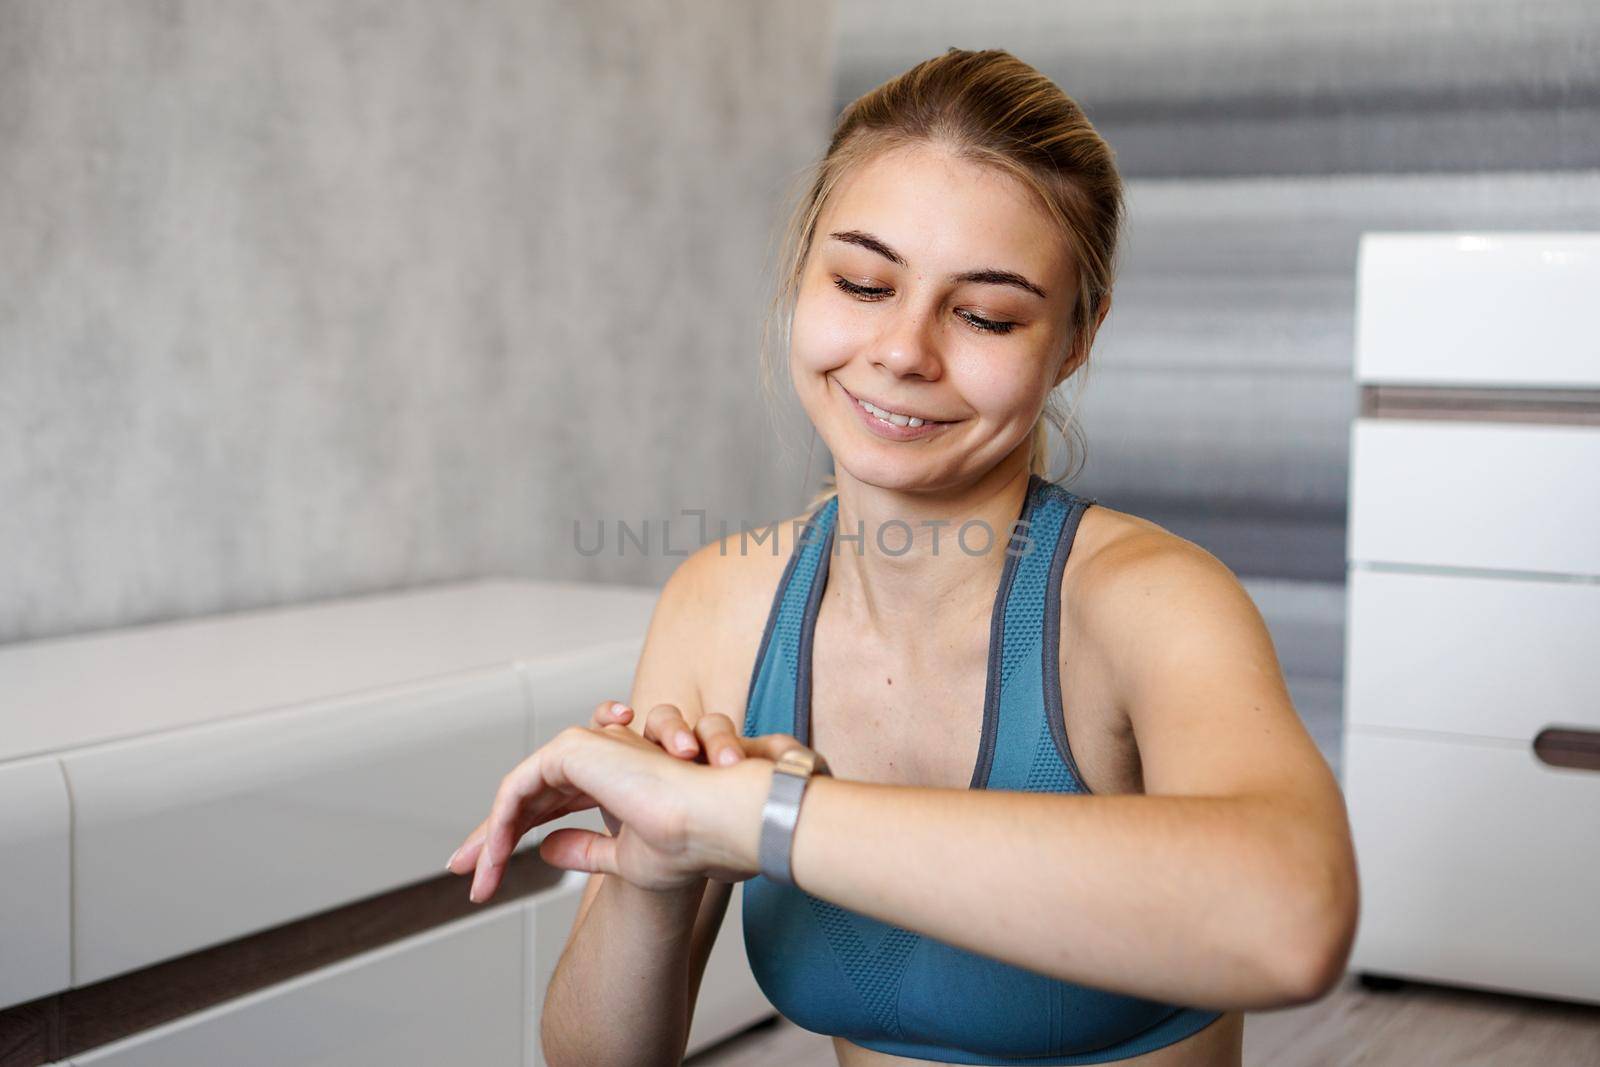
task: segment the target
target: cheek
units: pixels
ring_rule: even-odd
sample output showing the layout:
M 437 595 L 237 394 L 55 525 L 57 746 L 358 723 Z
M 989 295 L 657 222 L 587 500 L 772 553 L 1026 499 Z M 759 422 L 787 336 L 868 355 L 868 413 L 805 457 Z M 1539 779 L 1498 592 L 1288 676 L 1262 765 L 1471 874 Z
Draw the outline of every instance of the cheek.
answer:
M 799 294 L 791 328 L 790 362 L 796 372 L 825 373 L 844 365 L 865 341 L 860 335 L 860 326 L 838 302 L 818 298 L 807 288 Z
M 1042 387 L 1028 366 L 990 351 L 974 351 L 949 360 L 946 365 L 946 375 L 977 414 L 994 422 L 1029 421 L 1036 415 L 1035 408 L 1040 402 L 1039 394 Z

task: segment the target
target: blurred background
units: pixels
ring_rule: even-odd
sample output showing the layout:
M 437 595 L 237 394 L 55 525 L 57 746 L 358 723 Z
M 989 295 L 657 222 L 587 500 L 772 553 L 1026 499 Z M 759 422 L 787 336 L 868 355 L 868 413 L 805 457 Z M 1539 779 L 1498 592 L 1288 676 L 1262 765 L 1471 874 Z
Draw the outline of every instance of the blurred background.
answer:
M 12 645 L 497 576 L 658 588 L 678 561 L 662 553 L 574 552 L 575 519 L 674 520 L 687 508 L 756 524 L 799 511 L 829 465 L 794 404 L 773 414 L 759 394 L 757 348 L 784 199 L 854 97 L 948 46 L 1010 49 L 1072 94 L 1117 152 L 1130 205 L 1120 279 L 1077 406 L 1089 453 L 1073 489 L 1195 540 L 1239 573 L 1269 621 L 1299 710 L 1333 767 L 1341 770 L 1351 437 L 1361 391 L 1354 374 L 1358 240 L 1368 231 L 1579 231 L 1600 229 L 1600 7 L 1591 0 L 1183 0 L 957 3 L 952 0 L 657 0 L 301 3 L 0 1 L 0 644 Z M 1593 1014 L 1557 1020 L 1587 1035 Z
M 0 17 L 0 552 L 0 640 L 7 641 L 494 573 L 660 583 L 671 558 L 572 552 L 574 516 L 671 516 L 685 506 L 758 521 L 799 510 L 808 428 L 788 427 L 794 457 L 771 434 L 753 383 L 770 243 L 790 181 L 822 148 L 834 114 L 858 94 L 948 46 L 1009 48 L 1077 98 L 1118 153 L 1131 205 L 1115 307 L 1097 344 L 1078 409 L 1090 446 L 1078 488 L 1202 543 L 1242 575 L 1338 584 L 1343 579 L 1357 235 L 1364 230 L 1575 229 L 1600 221 L 1600 16 L 1590 1 L 1153 0 L 1148 2 L 566 3 L 61 4 L 6 0 Z

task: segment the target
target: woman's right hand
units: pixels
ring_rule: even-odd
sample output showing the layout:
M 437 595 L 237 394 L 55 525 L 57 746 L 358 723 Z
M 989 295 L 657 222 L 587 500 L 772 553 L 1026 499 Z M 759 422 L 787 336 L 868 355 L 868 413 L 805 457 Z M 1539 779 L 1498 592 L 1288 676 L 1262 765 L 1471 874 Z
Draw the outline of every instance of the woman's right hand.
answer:
M 754 737 L 742 737 L 728 716 L 720 713 L 709 713 L 702 716 L 691 730 L 678 707 L 668 704 L 658 704 L 647 717 L 642 735 L 668 754 L 688 762 L 704 762 L 719 766 L 731 766 L 749 756 L 777 759 L 788 749 L 800 746 L 798 741 L 789 735 L 771 734 Z M 598 703 L 591 715 L 591 725 L 596 728 L 611 726 L 626 730 L 634 714 L 633 709 L 622 702 L 606 700 Z M 480 844 L 487 824 L 485 819 L 446 865 L 452 871 L 458 856 L 471 845 Z M 602 805 L 597 804 L 607 830 L 615 838 L 623 824 Z
M 788 749 L 804 747 L 792 735 L 774 734 L 744 737 L 727 715 L 720 713 L 704 713 L 691 730 L 678 707 L 668 704 L 660 704 L 651 709 L 643 728 L 643 736 L 671 755 L 689 762 L 704 762 L 716 766 L 731 766 L 751 755 L 776 761 Z M 634 716 L 633 708 L 621 702 L 606 700 L 596 705 L 591 720 L 594 727 L 618 726 L 625 729 Z M 621 822 L 600 805 L 601 816 L 613 838 L 620 832 Z

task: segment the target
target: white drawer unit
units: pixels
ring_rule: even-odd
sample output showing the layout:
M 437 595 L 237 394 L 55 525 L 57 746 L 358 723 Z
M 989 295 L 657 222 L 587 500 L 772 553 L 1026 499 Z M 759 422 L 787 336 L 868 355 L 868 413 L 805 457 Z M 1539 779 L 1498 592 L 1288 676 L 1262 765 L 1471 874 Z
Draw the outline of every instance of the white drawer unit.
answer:
M 28 1001 L 66 986 L 70 979 L 70 902 L 69 798 L 58 760 L 46 757 L 0 765 L 0 858 L 4 872 L 0 877 L 0 994 L 0 1008 Z
M 1355 362 L 1358 381 L 1400 384 L 1600 388 L 1600 331 L 1596 330 L 1596 293 L 1600 291 L 1600 234 L 1594 233 L 1371 233 L 1363 236 L 1358 253 L 1359 280 Z
M 568 725 L 586 725 L 591 721 L 595 705 L 604 699 L 630 701 L 634 670 L 643 646 L 640 640 L 597 646 L 578 655 L 522 663 L 521 672 L 528 690 L 532 726 L 528 744 L 529 751 L 541 747 Z
M 1371 983 L 1406 978 L 1600 1003 L 1600 668 L 1600 303 L 1600 234 L 1370 234 L 1363 237 L 1358 284 L 1357 377 L 1364 401 L 1351 433 L 1343 774 L 1362 886 L 1362 911 L 1350 965 Z
M 63 761 L 74 796 L 75 982 L 84 984 L 435 875 L 463 834 L 483 818 L 495 786 L 524 749 L 525 706 L 517 674 L 506 668 L 471 677 L 229 722 L 67 754 Z
M 1544 729 L 1563 725 L 1600 731 L 1600 582 L 1559 581 L 1458 574 L 1443 569 L 1396 572 L 1354 567 L 1348 577 L 1347 721 L 1350 726 L 1391 727 L 1529 743 Z
M 1535 757 L 1527 743 L 1461 738 L 1360 727 L 1348 732 L 1344 757 L 1350 815 L 1355 832 L 1361 880 L 1362 914 L 1353 956 L 1362 970 L 1532 994 L 1600 1001 L 1600 923 L 1593 917 L 1600 890 L 1600 773 L 1549 767 Z
M 1348 555 L 1351 562 L 1406 564 L 1457 569 L 1508 570 L 1572 576 L 1600 575 L 1600 426 L 1531 425 L 1451 420 L 1359 418 L 1352 429 Z
M 280 1067 L 434 1067 L 441 1064 L 471 1064 L 475 1067 L 524 1067 L 522 1014 L 524 997 L 523 950 L 525 904 L 516 902 L 422 933 L 71 1058 L 75 1067 Z
M 505 898 L 461 917 L 470 880 L 443 874 L 444 858 L 487 813 L 503 775 L 566 726 L 588 723 L 598 700 L 628 698 L 657 591 L 567 582 L 492 580 L 35 642 L 0 648 L 0 856 L 0 1032 L 6 1035 L 5 1063 L 183 1067 L 209 1064 L 384 1065 L 462 1063 L 532 1067 L 542 1062 L 538 1021 L 547 982 L 565 946 L 588 875 L 550 870 L 529 854 L 553 827 L 604 828 L 597 809 L 573 814 L 525 834 Z M 708 966 L 691 1035 L 691 1053 L 773 1013 L 747 967 L 736 899 Z

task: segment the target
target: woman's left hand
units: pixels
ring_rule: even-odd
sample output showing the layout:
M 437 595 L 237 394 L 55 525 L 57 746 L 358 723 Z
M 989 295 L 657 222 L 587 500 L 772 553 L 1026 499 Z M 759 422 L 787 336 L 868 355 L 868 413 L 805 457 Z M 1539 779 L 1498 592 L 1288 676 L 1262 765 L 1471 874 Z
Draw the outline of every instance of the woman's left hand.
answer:
M 657 704 L 645 718 L 641 731 L 646 739 L 654 741 L 669 754 L 690 762 L 703 762 L 716 766 L 729 766 L 746 758 L 755 757 L 775 761 L 789 750 L 807 748 L 791 735 L 778 733 L 752 736 L 743 736 L 731 718 L 719 712 L 708 712 L 701 715 L 693 728 L 689 726 L 680 709 L 671 704 Z M 596 726 L 630 722 L 634 713 L 626 704 L 604 700 L 596 708 L 591 722 Z
M 489 816 L 450 859 L 447 869 L 463 875 L 470 865 L 475 871 L 469 898 L 480 903 L 494 895 L 515 845 L 530 829 L 564 815 L 599 805 L 621 824 L 615 838 L 577 827 L 562 827 L 551 832 L 539 845 L 540 857 L 557 867 L 615 874 L 644 889 L 680 888 L 706 876 L 733 883 L 759 873 L 755 856 L 762 802 L 770 781 L 770 761 L 746 756 L 731 767 L 714 768 L 672 757 L 658 745 L 620 724 L 598 727 L 569 726 L 503 777 Z

